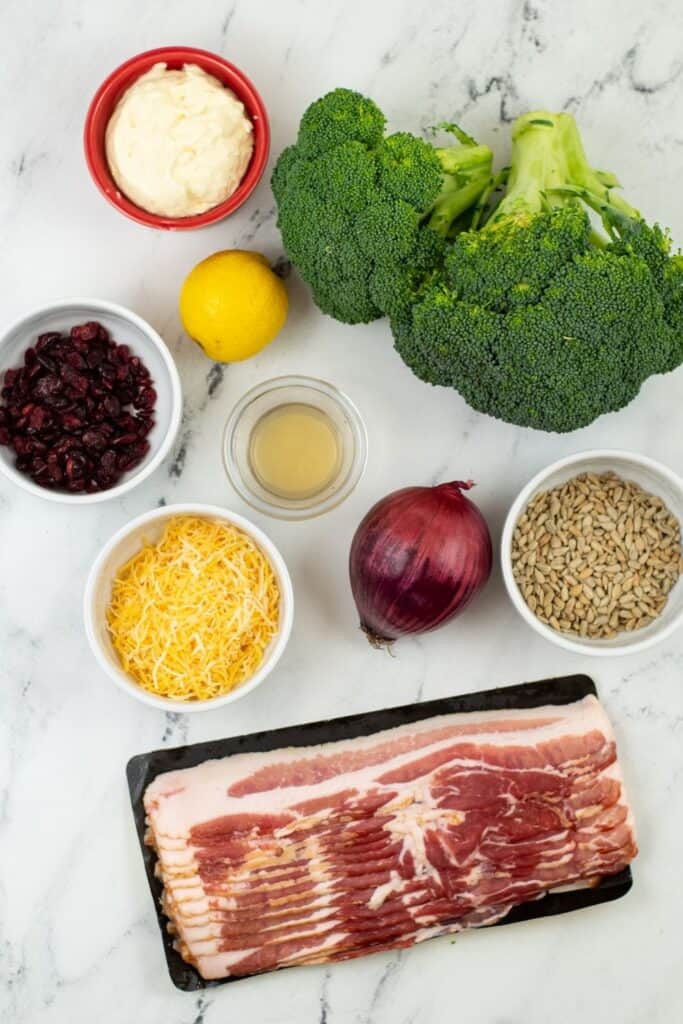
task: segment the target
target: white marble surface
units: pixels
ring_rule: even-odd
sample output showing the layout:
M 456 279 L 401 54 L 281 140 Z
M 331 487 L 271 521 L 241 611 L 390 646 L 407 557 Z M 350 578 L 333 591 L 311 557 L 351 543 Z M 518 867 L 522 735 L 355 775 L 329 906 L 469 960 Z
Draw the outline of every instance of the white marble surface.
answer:
M 422 386 L 400 363 L 384 324 L 349 328 L 319 316 L 301 284 L 290 278 L 292 314 L 275 345 L 249 363 L 216 371 L 182 334 L 175 307 L 179 283 L 196 260 L 221 247 L 254 246 L 275 258 L 281 253 L 267 177 L 239 215 L 206 231 L 174 235 L 148 231 L 123 219 L 103 201 L 88 179 L 79 141 L 87 102 L 103 76 L 124 59 L 148 47 L 179 42 L 219 51 L 251 74 L 271 111 L 274 154 L 290 141 L 304 106 L 327 89 L 343 83 L 372 93 L 397 127 L 414 129 L 451 116 L 505 156 L 510 118 L 540 104 L 578 112 L 590 156 L 619 173 L 634 204 L 666 221 L 683 241 L 682 9 L 677 0 L 576 0 L 376 2 L 365 0 L 211 0 L 99 3 L 71 0 L 1 4 L 0 267 L 3 324 L 51 298 L 90 293 L 127 304 L 158 327 L 177 359 L 185 388 L 186 416 L 176 455 L 146 484 L 121 501 L 75 510 L 32 499 L 0 480 L 0 1019 L 6 1024 L 219 1024 L 227 1019 L 280 1024 L 434 1024 L 455 1019 L 474 1024 L 672 1023 L 682 1019 L 681 867 L 683 842 L 683 634 L 637 658 L 596 662 L 559 651 L 531 633 L 512 612 L 498 575 L 465 617 L 434 635 L 398 646 L 394 660 L 370 649 L 358 632 L 344 568 L 350 536 L 371 501 L 400 485 L 472 476 L 479 482 L 476 497 L 497 535 L 507 506 L 522 483 L 548 461 L 585 447 L 617 445 L 649 453 L 681 471 L 683 372 L 651 381 L 630 409 L 569 437 L 542 436 L 472 414 L 455 394 Z M 169 983 L 127 803 L 123 766 L 135 752 L 573 671 L 593 672 L 616 728 L 642 840 L 632 894 L 618 904 L 569 916 L 433 942 L 399 955 L 380 955 L 337 967 L 291 970 L 196 995 L 179 994 Z M 259 519 L 289 560 L 299 608 L 292 641 L 277 673 L 258 692 L 230 708 L 186 718 L 158 713 L 117 692 L 97 668 L 86 646 L 81 619 L 82 589 L 88 567 L 104 540 L 131 517 L 162 501 L 203 500 L 245 511 L 225 481 L 218 441 L 230 405 L 252 384 L 285 371 L 318 374 L 347 389 L 366 415 L 371 447 L 368 473 L 347 505 L 316 522 L 291 524 Z

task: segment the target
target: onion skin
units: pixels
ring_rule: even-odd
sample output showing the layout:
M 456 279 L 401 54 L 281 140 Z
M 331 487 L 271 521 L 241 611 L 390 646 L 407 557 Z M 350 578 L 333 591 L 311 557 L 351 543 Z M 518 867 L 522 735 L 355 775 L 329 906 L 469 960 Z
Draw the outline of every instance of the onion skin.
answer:
M 349 567 L 352 592 L 360 617 L 360 624 L 373 646 L 385 646 L 402 636 L 418 634 L 438 628 L 460 613 L 489 579 L 492 563 L 492 544 L 487 524 L 479 510 L 462 492 L 473 486 L 472 482 L 455 481 L 432 487 L 411 487 L 392 492 L 371 508 L 358 527 L 351 545 Z

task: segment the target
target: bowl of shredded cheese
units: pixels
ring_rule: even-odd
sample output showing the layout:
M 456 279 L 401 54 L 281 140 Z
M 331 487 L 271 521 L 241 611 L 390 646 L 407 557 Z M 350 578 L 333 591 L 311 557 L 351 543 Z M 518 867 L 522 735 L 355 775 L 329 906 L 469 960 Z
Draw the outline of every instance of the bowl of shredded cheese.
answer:
M 128 693 L 147 704 L 168 711 L 191 712 L 231 703 L 255 689 L 273 669 L 286 647 L 293 621 L 293 592 L 288 570 L 277 548 L 263 532 L 245 518 L 221 508 L 202 504 L 179 504 L 154 510 L 134 519 L 108 541 L 92 567 L 86 587 L 84 605 L 86 634 L 95 657 L 108 676 Z

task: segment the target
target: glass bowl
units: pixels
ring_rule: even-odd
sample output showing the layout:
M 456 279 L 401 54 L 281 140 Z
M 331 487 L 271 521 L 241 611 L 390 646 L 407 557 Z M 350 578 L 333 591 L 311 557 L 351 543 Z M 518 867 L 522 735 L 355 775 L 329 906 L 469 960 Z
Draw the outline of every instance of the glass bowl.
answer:
M 223 460 L 229 480 L 242 499 L 258 511 L 280 519 L 297 520 L 315 517 L 334 508 L 346 499 L 362 477 L 367 462 L 367 436 L 363 421 L 357 408 L 347 396 L 334 386 L 324 381 L 304 376 L 284 376 L 266 381 L 247 392 L 232 410 L 226 425 L 223 441 Z M 280 406 L 294 403 L 312 406 L 328 416 L 337 430 L 340 448 L 340 465 L 335 477 L 326 487 L 311 497 L 289 498 L 273 493 L 264 487 L 253 471 L 249 456 L 252 431 L 263 416 Z

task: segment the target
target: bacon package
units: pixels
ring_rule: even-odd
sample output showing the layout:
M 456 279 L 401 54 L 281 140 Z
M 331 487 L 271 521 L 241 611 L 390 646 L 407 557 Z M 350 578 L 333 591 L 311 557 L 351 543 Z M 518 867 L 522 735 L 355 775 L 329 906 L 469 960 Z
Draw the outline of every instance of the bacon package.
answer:
M 293 965 L 340 961 L 376 951 L 406 947 L 429 938 L 500 922 L 515 909 L 561 887 L 593 887 L 624 869 L 638 852 L 611 726 L 597 698 L 590 693 L 572 703 L 436 715 L 366 735 L 312 745 L 234 754 L 157 775 L 145 790 L 146 840 L 156 855 L 156 873 L 163 886 L 161 901 L 176 951 L 206 980 L 234 978 Z

